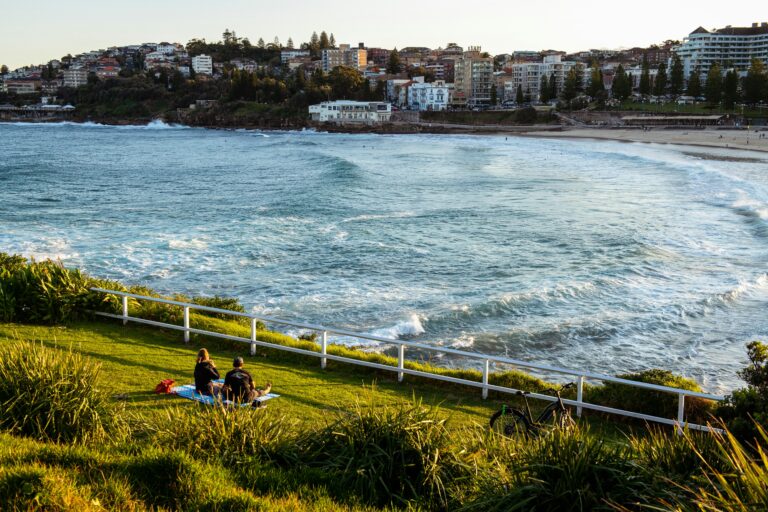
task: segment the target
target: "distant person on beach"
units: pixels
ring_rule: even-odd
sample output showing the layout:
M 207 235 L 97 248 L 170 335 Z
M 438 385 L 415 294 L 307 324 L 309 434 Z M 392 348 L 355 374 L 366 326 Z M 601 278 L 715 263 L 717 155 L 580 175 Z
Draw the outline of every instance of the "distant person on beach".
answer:
M 252 377 L 249 372 L 243 369 L 244 362 L 242 357 L 234 357 L 233 365 L 233 369 L 226 374 L 223 390 L 228 400 L 241 401 L 253 401 L 255 398 L 267 395 L 271 389 L 271 383 L 267 382 L 264 389 L 256 389 Z
M 194 370 L 195 386 L 197 392 L 209 396 L 215 396 L 219 394 L 221 390 L 221 384 L 212 381 L 220 378 L 220 374 L 216 368 L 214 363 L 210 358 L 207 349 L 201 348 L 198 353 L 197 358 L 197 362 Z

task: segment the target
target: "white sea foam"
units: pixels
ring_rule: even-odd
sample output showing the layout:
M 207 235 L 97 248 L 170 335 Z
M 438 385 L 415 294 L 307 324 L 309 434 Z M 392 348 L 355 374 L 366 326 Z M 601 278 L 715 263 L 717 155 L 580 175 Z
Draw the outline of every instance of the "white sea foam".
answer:
M 172 249 L 204 249 L 208 247 L 208 244 L 204 240 L 198 239 L 182 240 L 176 239 L 172 239 L 168 241 L 168 247 Z
M 393 326 L 377 329 L 370 332 L 371 335 L 385 338 L 398 339 L 402 336 L 408 337 L 417 336 L 424 333 L 425 331 L 420 318 L 417 314 L 411 314 L 407 319 L 400 322 Z
M 374 220 L 380 220 L 402 218 L 406 218 L 415 216 L 415 212 L 409 211 L 404 211 L 402 212 L 397 212 L 386 214 L 366 214 L 348 218 L 342 220 L 341 222 L 345 223 L 350 222 L 362 222 Z
M 738 191 L 743 195 L 731 205 L 735 209 L 751 213 L 763 220 L 768 220 L 768 204 L 750 197 L 746 196 L 746 192 L 740 190 Z

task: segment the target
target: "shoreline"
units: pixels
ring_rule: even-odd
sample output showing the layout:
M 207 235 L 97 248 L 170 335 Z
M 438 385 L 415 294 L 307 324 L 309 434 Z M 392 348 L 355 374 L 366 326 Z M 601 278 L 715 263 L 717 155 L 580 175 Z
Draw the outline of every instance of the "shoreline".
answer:
M 379 126 L 360 126 L 312 125 L 300 128 L 239 126 L 191 125 L 157 118 L 153 119 L 107 120 L 103 119 L 95 120 L 50 119 L 42 120 L 2 120 L 0 124 L 47 124 L 68 123 L 85 125 L 89 123 L 111 126 L 130 126 L 143 127 L 159 121 L 171 127 L 175 126 L 234 131 L 240 129 L 264 131 L 299 132 L 309 129 L 320 132 L 346 134 L 414 135 L 421 134 L 448 135 L 513 136 L 519 137 L 609 141 L 629 143 L 661 144 L 675 146 L 684 146 L 725 150 L 732 150 L 768 153 L 768 128 L 756 129 L 703 129 L 667 128 L 660 127 L 645 131 L 631 128 L 603 128 L 573 127 L 558 125 L 456 125 L 432 123 L 411 123 L 397 122 Z

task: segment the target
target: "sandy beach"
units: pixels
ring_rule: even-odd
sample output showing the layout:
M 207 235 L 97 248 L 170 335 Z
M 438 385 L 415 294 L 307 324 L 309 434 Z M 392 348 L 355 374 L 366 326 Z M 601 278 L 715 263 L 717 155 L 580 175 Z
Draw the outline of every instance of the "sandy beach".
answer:
M 708 129 L 704 130 L 668 129 L 657 128 L 646 131 L 639 129 L 609 129 L 587 128 L 567 128 L 562 131 L 554 132 L 528 132 L 526 136 L 545 137 L 552 137 L 578 139 L 586 138 L 591 139 L 612 140 L 628 142 L 637 142 L 684 145 L 729 149 L 747 150 L 768 152 L 768 131 L 742 130 L 728 130 Z

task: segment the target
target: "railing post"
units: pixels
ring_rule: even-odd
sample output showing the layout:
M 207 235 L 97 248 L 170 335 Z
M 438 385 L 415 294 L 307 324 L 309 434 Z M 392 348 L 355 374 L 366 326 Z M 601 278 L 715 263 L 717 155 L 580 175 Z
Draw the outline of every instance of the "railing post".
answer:
M 482 391 L 482 398 L 487 400 L 488 394 L 488 388 L 490 368 L 490 360 L 486 359 L 484 362 L 484 365 L 482 379 L 483 386 Z
M 327 335 L 327 331 L 323 331 L 321 338 L 321 354 L 326 356 L 327 352 L 327 341 L 328 337 Z M 327 364 L 327 358 L 323 357 L 321 359 L 321 369 L 325 369 Z
M 403 370 L 404 368 L 404 363 L 405 345 L 400 343 L 398 351 L 398 369 Z M 398 373 L 398 382 L 402 382 L 404 377 L 404 372 L 400 371 Z
M 123 325 L 126 325 L 128 322 L 128 297 L 123 295 L 122 300 L 122 305 Z
M 183 316 L 184 328 L 184 342 L 189 344 L 190 339 L 189 326 L 190 328 L 189 315 L 189 306 L 184 306 Z
M 585 379 L 583 375 L 579 375 L 577 382 L 577 401 L 579 404 L 583 403 L 583 393 L 584 383 Z M 577 408 L 577 417 L 581 417 L 583 409 L 580 404 Z
M 255 357 L 256 353 L 257 329 L 257 318 L 251 318 L 251 334 L 250 355 Z
M 680 393 L 678 403 L 678 415 L 677 420 L 678 424 L 677 428 L 677 432 L 680 436 L 683 434 L 684 420 L 685 398 L 684 394 Z

